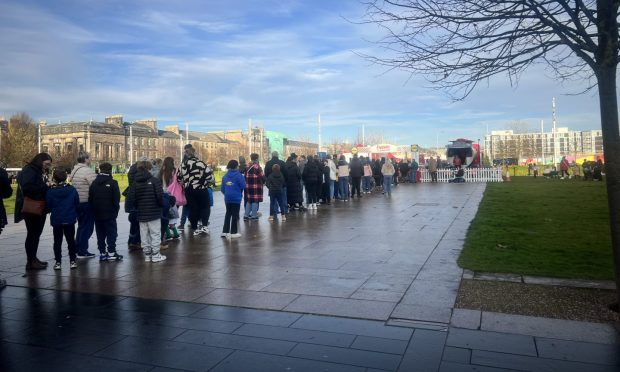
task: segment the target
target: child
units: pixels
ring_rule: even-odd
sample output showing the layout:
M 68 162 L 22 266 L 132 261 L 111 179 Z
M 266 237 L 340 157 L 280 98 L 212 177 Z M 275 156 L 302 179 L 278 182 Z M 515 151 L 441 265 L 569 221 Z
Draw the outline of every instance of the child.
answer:
M 117 226 L 116 221 L 120 207 L 120 190 L 117 181 L 112 178 L 112 165 L 109 163 L 102 163 L 99 167 L 100 172 L 91 185 L 89 191 L 89 203 L 94 215 L 97 240 L 97 244 L 100 254 L 100 262 L 111 261 L 120 261 L 124 257 L 116 252 Z
M 245 185 L 245 178 L 238 170 L 238 162 L 235 160 L 230 160 L 227 165 L 228 172 L 222 177 L 221 190 L 225 198 L 226 209 L 225 220 L 221 237 L 236 238 L 242 237 L 238 230 L 238 225 L 240 206 Z
M 75 233 L 75 225 L 77 221 L 77 210 L 79 203 L 79 197 L 76 189 L 73 186 L 66 184 L 67 174 L 65 170 L 56 169 L 53 174 L 55 185 L 48 190 L 46 197 L 46 209 L 51 212 L 51 217 L 50 221 L 53 228 L 53 233 L 54 241 L 53 246 L 55 261 L 54 270 L 61 270 L 61 250 L 63 234 L 67 242 L 70 259 L 70 268 L 73 269 L 77 268 L 76 258 Z
M 165 260 L 166 256 L 160 254 L 161 232 L 161 221 L 163 201 L 163 191 L 161 183 L 158 178 L 152 176 L 150 172 L 152 165 L 150 161 L 139 161 L 137 168 L 137 172 L 134 183 L 129 191 L 130 197 L 137 211 L 137 218 L 139 222 L 143 250 L 146 262 L 160 262 Z
M 286 221 L 286 217 L 285 213 L 283 195 L 282 190 L 285 180 L 280 170 L 279 164 L 274 164 L 272 168 L 272 172 L 267 179 L 266 185 L 269 189 L 270 203 L 270 214 L 269 221 L 274 221 L 277 217 L 278 207 L 282 214 L 281 217 L 282 221 Z

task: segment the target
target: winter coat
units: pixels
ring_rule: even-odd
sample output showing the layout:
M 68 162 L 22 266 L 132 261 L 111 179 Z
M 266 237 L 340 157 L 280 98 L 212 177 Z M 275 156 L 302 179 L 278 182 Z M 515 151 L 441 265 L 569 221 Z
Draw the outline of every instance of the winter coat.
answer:
M 309 161 L 306 165 L 302 174 L 302 178 L 305 184 L 319 184 L 322 177 L 322 175 L 315 161 Z
M 77 223 L 77 209 L 80 203 L 78 193 L 74 186 L 63 183 L 49 189 L 46 194 L 46 208 L 51 214 L 50 222 L 51 226 L 71 225 Z
M 20 222 L 23 218 L 21 211 L 23 206 L 24 197 L 28 197 L 34 200 L 45 200 L 48 187 L 46 181 L 46 176 L 44 176 L 42 169 L 31 164 L 27 164 L 18 175 L 17 179 L 18 181 L 18 186 L 15 204 L 15 210 L 14 219 L 15 223 Z
M 207 166 L 204 162 L 195 157 L 188 157 L 182 162 L 181 171 L 184 188 L 201 189 L 206 189 L 215 185 L 215 179 L 211 168 Z
M 2 230 L 8 223 L 6 212 L 2 199 L 5 199 L 11 197 L 13 192 L 9 178 L 7 173 L 4 169 L 0 168 L 0 234 Z
M 392 163 L 388 160 L 383 165 L 381 169 L 382 174 L 385 176 L 390 176 L 394 175 L 395 171 L 395 169 Z
M 246 186 L 245 187 L 245 194 L 247 198 L 248 202 L 263 202 L 263 186 L 265 179 L 263 172 L 259 164 L 253 162 L 249 167 L 245 175 Z
M 569 169 L 569 163 L 566 159 L 562 159 L 562 160 L 560 164 L 560 170 L 564 171 L 568 171 Z
M 135 178 L 137 173 L 137 163 L 132 164 L 129 169 L 127 174 L 128 180 L 128 186 L 130 186 L 135 182 Z
M 405 176 L 408 174 L 410 167 L 408 166 L 410 165 L 405 162 L 401 162 L 399 166 L 401 175 Z
M 349 165 L 349 175 L 352 177 L 362 177 L 364 172 L 362 164 L 360 160 L 357 156 L 354 156 L 351 160 L 350 164 Z
M 329 167 L 330 171 L 330 179 L 333 181 L 335 181 L 337 177 L 338 171 L 338 169 L 336 165 L 332 159 L 328 159 L 328 163 L 327 166 Z
M 411 168 L 413 172 L 418 172 L 416 171 L 420 168 L 419 167 L 418 163 L 414 160 L 411 165 Z
M 163 202 L 162 198 L 163 194 L 161 183 L 158 179 L 154 177 L 147 171 L 146 171 L 136 173 L 135 183 L 130 191 L 133 195 L 138 221 L 145 222 L 156 220 L 161 218 Z
M 372 170 L 372 169 L 371 165 L 367 163 L 368 164 L 365 164 L 363 168 L 364 170 L 364 177 L 369 177 L 373 175 Z
M 330 174 L 331 174 L 329 166 L 324 166 L 322 170 L 322 183 L 328 183 L 331 181 Z
M 272 159 L 268 161 L 265 165 L 265 169 L 264 174 L 265 172 L 265 177 L 270 177 L 268 176 L 272 173 L 272 169 L 273 165 L 277 164 L 280 166 L 280 170 L 283 176 L 286 178 L 286 173 L 285 166 L 286 166 L 285 162 L 276 157 L 272 157 Z
M 289 160 L 286 164 L 286 175 L 287 197 L 287 202 L 292 205 L 296 203 L 303 203 L 303 189 L 301 183 L 301 173 L 298 166 L 296 162 Z
M 267 179 L 266 184 L 269 190 L 269 196 L 272 196 L 280 194 L 285 184 L 285 178 L 281 172 L 272 172 Z
M 80 203 L 84 203 L 88 202 L 89 198 L 89 192 L 90 186 L 96 178 L 97 174 L 87 165 L 82 163 L 77 163 L 74 167 L 68 179 L 78 192 Z
M 437 160 L 433 158 L 434 159 L 430 159 L 428 167 L 430 173 L 431 172 L 437 172 Z
M 338 177 L 348 177 L 349 175 L 349 168 L 348 163 L 344 160 L 339 160 L 338 163 Z
M 374 177 L 378 177 L 382 176 L 381 171 L 381 164 L 378 160 L 374 162 L 373 162 L 371 167 L 372 169 L 372 173 Z
M 233 203 L 240 204 L 243 196 L 243 192 L 245 187 L 245 178 L 239 171 L 235 169 L 231 169 L 226 173 L 222 179 L 221 184 L 221 191 L 224 195 L 226 203 Z
M 117 218 L 120 207 L 120 192 L 118 182 L 113 179 L 111 175 L 100 173 L 90 187 L 89 194 L 89 204 L 96 220 L 109 220 Z

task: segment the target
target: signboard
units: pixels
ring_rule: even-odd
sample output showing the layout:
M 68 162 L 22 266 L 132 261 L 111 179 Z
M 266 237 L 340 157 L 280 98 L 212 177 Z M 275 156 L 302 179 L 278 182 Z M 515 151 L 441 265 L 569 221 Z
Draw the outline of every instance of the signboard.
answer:
M 416 144 L 412 144 L 411 147 L 411 152 L 418 152 L 418 145 Z
M 352 155 L 353 154 L 357 154 L 358 153 L 358 149 L 357 147 L 353 147 L 351 150 Z

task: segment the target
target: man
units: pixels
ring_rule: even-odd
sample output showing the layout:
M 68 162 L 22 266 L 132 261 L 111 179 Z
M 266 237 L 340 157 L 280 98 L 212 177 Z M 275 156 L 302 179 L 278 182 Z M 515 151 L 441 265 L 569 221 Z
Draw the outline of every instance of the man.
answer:
M 362 197 L 360 188 L 361 180 L 364 172 L 363 170 L 363 166 L 358 156 L 358 154 L 354 154 L 349 165 L 349 175 L 352 181 L 352 185 L 351 198 L 354 199 L 357 189 L 357 193 L 358 199 Z
M 187 204 L 191 205 L 189 216 L 191 227 L 194 231 L 193 235 L 196 236 L 203 234 L 209 234 L 208 223 L 210 215 L 209 188 L 215 185 L 215 181 L 212 170 L 202 161 L 197 158 L 195 154 L 195 150 L 190 143 L 184 147 L 186 157 L 182 164 L 181 171 L 187 200 Z M 203 226 L 199 229 L 197 225 L 199 218 Z
M 137 216 L 137 210 L 132 206 L 126 206 L 126 211 L 128 214 L 128 219 L 130 223 L 130 229 L 128 237 L 128 251 L 142 251 L 140 228 L 139 222 Z M 138 162 L 137 162 L 130 166 L 127 174 L 128 178 L 128 189 L 134 184 L 137 172 L 137 166 Z M 139 161 L 146 162 L 150 160 L 146 157 L 142 157 Z
M 77 209 L 77 214 L 78 226 L 75 241 L 78 258 L 91 258 L 96 256 L 88 251 L 88 242 L 93 233 L 95 221 L 93 213 L 89 204 L 89 190 L 97 175 L 90 167 L 90 158 L 88 152 L 80 151 L 77 158 L 77 162 L 72 171 L 70 177 L 72 184 L 78 192 L 79 200 L 79 205 Z
M 327 155 L 327 166 L 329 167 L 330 173 L 330 186 L 329 184 L 330 192 L 330 199 L 336 198 L 337 194 L 335 194 L 335 184 L 337 177 L 337 171 L 338 171 L 337 167 L 335 163 L 332 159 L 330 155 Z
M 273 165 L 278 164 L 283 177 L 287 180 L 286 167 L 286 163 L 279 158 L 279 153 L 276 151 L 272 151 L 272 159 L 266 163 L 264 172 L 265 174 L 265 178 L 268 178 L 272 171 Z M 287 201 L 287 188 L 285 183 L 282 189 L 282 196 L 283 200 Z M 288 206 L 285 202 L 283 207 L 284 211 L 279 211 L 284 214 L 288 214 Z
M 437 179 L 437 168 L 438 168 L 437 164 L 437 160 L 433 157 L 431 157 L 429 161 L 429 166 L 428 166 L 431 177 L 431 182 L 438 182 Z

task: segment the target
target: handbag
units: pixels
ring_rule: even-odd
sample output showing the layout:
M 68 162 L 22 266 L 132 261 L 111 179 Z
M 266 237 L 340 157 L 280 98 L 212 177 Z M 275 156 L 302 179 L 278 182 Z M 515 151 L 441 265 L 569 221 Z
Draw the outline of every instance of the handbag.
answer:
M 209 201 L 210 207 L 213 207 L 214 203 L 213 196 L 213 192 L 211 188 L 207 188 L 208 192 Z
M 171 184 L 167 188 L 168 193 L 173 196 L 176 200 L 176 206 L 183 206 L 187 204 L 187 200 L 184 194 L 183 189 L 181 185 L 178 180 L 178 170 L 176 170 L 172 178 Z
M 24 197 L 22 209 L 22 214 L 29 215 L 40 216 L 44 216 L 45 204 L 45 200 L 38 200 L 32 199 L 28 197 Z

